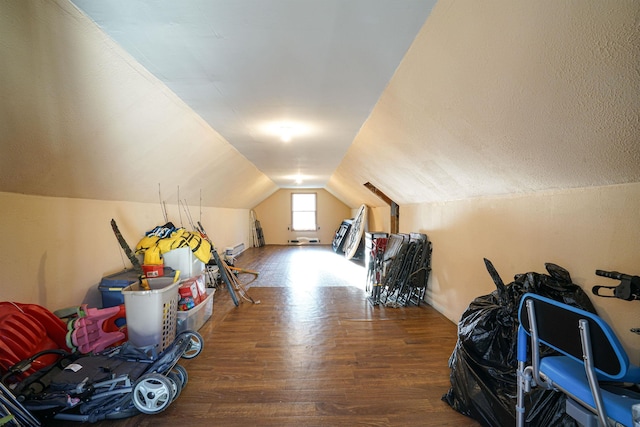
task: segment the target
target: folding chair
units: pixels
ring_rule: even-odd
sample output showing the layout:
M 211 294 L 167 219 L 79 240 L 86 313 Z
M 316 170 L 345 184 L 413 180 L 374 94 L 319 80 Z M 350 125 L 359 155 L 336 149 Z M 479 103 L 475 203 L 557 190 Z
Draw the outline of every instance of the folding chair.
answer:
M 519 311 L 519 325 L 517 345 L 518 375 L 516 412 L 518 427 L 525 426 L 525 394 L 529 392 L 532 386 L 540 386 L 567 394 L 566 412 L 583 426 L 632 426 L 632 405 L 640 403 L 640 395 L 621 386 L 622 383 L 633 384 L 640 383 L 640 367 L 630 364 L 628 356 L 610 326 L 595 314 L 535 294 L 527 293 L 522 298 Z M 541 343 L 561 353 L 547 356 L 541 355 Z M 530 344 L 531 365 L 526 367 Z

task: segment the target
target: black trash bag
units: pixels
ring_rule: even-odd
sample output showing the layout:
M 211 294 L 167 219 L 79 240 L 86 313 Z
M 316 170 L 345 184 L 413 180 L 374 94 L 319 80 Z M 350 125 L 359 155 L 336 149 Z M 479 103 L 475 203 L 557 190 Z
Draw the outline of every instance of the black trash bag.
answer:
M 532 272 L 516 275 L 512 283 L 505 285 L 489 260 L 485 259 L 485 264 L 497 288 L 490 294 L 476 298 L 462 315 L 458 327 L 458 340 L 449 361 L 451 389 L 441 398 L 455 410 L 478 421 L 484 426 L 498 427 L 515 425 L 516 419 L 515 409 L 517 393 L 517 345 L 518 311 L 521 298 L 527 292 L 539 294 L 595 313 L 595 309 L 588 296 L 579 286 L 572 283 L 569 272 L 561 267 L 550 263 L 544 264 L 549 275 Z M 526 397 L 526 422 L 531 426 L 576 426 L 575 421 L 564 412 L 566 397 L 562 394 L 535 387 Z

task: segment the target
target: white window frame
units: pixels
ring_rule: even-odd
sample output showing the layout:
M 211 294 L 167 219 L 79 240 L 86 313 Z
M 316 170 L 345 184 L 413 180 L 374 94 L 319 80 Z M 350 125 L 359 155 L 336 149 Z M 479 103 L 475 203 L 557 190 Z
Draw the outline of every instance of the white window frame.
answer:
M 317 231 L 317 193 L 294 192 L 296 193 L 291 193 L 291 227 L 292 231 Z M 297 213 L 308 214 L 310 213 L 313 212 L 313 226 L 308 228 L 296 228 L 298 222 L 295 218 Z M 299 209 L 301 208 L 296 209 L 296 204 L 297 204 L 294 200 L 298 195 L 309 196 L 313 196 L 314 205 L 312 209 L 305 208 Z M 304 215 L 308 217 L 310 215 Z

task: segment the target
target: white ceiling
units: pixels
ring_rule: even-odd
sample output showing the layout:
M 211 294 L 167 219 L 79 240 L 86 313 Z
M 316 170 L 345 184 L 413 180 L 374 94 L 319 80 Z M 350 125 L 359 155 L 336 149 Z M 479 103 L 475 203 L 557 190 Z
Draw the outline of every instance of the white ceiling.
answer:
M 151 1 L 129 0 L 72 0 L 80 9 L 137 61 L 162 82 L 279 187 L 324 187 L 372 110 L 433 7 L 435 0 L 230 0 Z M 294 133 L 290 142 L 283 142 L 276 133 L 283 127 Z M 302 184 L 295 184 L 296 175 L 302 175 Z
M 349 206 L 384 206 L 384 202 L 362 185 L 369 181 L 401 206 L 502 195 L 521 196 L 539 192 L 640 182 L 640 91 L 637 19 L 640 3 L 591 0 L 569 3 L 552 0 L 525 3 L 501 0 L 484 3 L 441 0 L 431 9 L 429 2 L 387 1 L 310 1 L 256 0 L 149 2 L 148 11 L 140 1 L 76 0 L 100 21 L 114 14 L 92 8 L 112 7 L 123 12 L 121 27 L 108 29 L 111 36 L 69 0 L 6 0 L 0 2 L 0 59 L 0 88 L 0 191 L 52 197 L 157 203 L 160 187 L 163 199 L 224 208 L 253 208 L 282 187 L 291 187 L 296 173 L 316 176 L 302 185 L 324 188 Z M 307 123 L 313 131 L 286 144 L 263 131 L 261 124 L 287 119 Z M 189 5 L 190 16 L 171 7 Z M 145 52 L 141 47 L 151 44 L 162 49 Z

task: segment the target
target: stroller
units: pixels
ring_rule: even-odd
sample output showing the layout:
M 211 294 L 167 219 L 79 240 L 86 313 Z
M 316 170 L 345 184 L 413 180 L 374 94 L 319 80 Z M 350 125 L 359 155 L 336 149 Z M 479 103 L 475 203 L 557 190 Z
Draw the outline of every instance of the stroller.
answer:
M 0 420 L 6 420 L 8 425 L 41 426 L 40 421 L 51 419 L 93 423 L 105 419 L 122 419 L 142 413 L 155 414 L 165 410 L 179 395 L 188 380 L 187 370 L 177 362 L 181 358 L 190 359 L 199 355 L 203 347 L 203 338 L 195 331 L 185 331 L 178 334 L 172 343 L 158 355 L 153 346 L 140 348 L 125 343 L 117 347 L 89 355 L 71 354 L 58 350 L 48 350 L 40 352 L 30 358 L 11 367 L 3 377 L 0 386 Z M 24 379 L 16 381 L 38 358 L 55 352 L 59 357 L 57 362 L 30 375 Z

